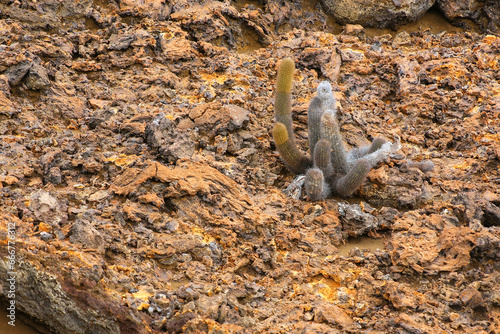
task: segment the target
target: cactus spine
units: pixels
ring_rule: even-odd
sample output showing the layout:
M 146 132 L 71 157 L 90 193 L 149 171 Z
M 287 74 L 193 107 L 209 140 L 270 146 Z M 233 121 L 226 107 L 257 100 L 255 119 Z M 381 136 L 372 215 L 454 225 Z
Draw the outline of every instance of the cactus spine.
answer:
M 306 176 L 305 187 L 306 193 L 310 200 L 314 201 L 319 200 L 325 199 L 330 193 L 328 184 L 325 181 L 323 172 L 317 168 L 312 168 L 307 171 Z
M 330 83 L 324 81 L 317 86 L 317 94 L 310 103 L 308 110 L 309 147 L 312 159 L 302 154 L 295 144 L 291 112 L 291 93 L 295 68 L 293 60 L 288 57 L 281 61 L 278 69 L 277 78 L 275 104 L 275 115 L 276 123 L 273 129 L 273 136 L 278 152 L 288 168 L 296 174 L 305 174 L 304 188 L 309 199 L 314 201 L 324 199 L 332 193 L 341 196 L 351 196 L 364 181 L 371 168 L 384 159 L 391 152 L 399 148 L 399 142 L 395 145 L 382 138 L 375 138 L 371 145 L 346 152 L 342 139 L 336 117 L 336 103 Z
M 308 110 L 308 126 L 309 142 L 309 146 L 311 151 L 311 155 L 314 155 L 314 151 L 317 143 L 320 137 L 320 129 L 321 117 L 323 113 L 322 106 L 322 100 L 316 95 L 310 103 Z
M 277 75 L 276 93 L 274 106 L 275 110 L 275 117 L 276 121 L 285 125 L 288 133 L 292 141 L 294 141 L 292 119 L 291 113 L 292 97 L 291 93 L 293 82 L 293 78 L 295 67 L 293 60 L 290 58 L 285 58 L 280 62 Z
M 347 167 L 346 154 L 341 135 L 339 130 L 339 126 L 337 121 L 336 116 L 333 111 L 327 110 L 322 116 L 321 121 L 321 125 L 320 129 L 321 137 L 329 141 L 331 145 L 332 151 L 331 161 L 335 173 L 340 173 L 344 174 L 347 173 Z
M 295 67 L 293 60 L 289 58 L 285 58 L 280 62 L 277 75 L 276 93 L 275 102 L 275 114 L 276 124 L 273 130 L 273 136 L 276 146 L 281 157 L 289 169 L 296 174 L 304 174 L 308 168 L 312 166 L 312 161 L 299 150 L 295 145 L 291 112 L 291 93 L 293 82 L 293 76 Z
M 336 182 L 335 187 L 335 192 L 340 196 L 349 196 L 353 194 L 361 185 L 364 181 L 371 168 L 370 163 L 364 159 L 359 159 L 349 171 L 348 174 L 342 177 Z
M 293 172 L 297 174 L 304 174 L 311 164 L 311 160 L 301 153 L 289 136 L 286 126 L 282 123 L 279 122 L 275 124 L 273 131 L 273 136 L 276 146 L 281 157 L 289 169 Z
M 325 176 L 326 180 L 333 176 L 334 172 L 332 165 L 331 155 L 332 151 L 331 145 L 326 139 L 321 139 L 316 145 L 314 152 L 314 156 L 313 159 L 314 163 L 314 167 L 315 167 L 321 170 Z

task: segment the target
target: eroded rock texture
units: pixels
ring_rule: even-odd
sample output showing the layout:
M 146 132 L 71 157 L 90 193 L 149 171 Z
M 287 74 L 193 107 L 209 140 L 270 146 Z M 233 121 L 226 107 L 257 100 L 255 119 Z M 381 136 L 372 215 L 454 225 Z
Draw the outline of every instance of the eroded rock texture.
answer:
M 49 333 L 160 333 L 239 332 L 243 333 L 310 332 L 437 332 L 494 333 L 500 326 L 500 185 L 500 100 L 499 69 L 500 37 L 475 31 L 438 32 L 419 30 L 377 35 L 356 24 L 333 31 L 321 9 L 296 1 L 225 2 L 217 1 L 41 1 L 1 2 L 0 25 L 0 281 L 9 278 L 9 240 L 15 241 L 17 281 L 16 307 Z M 360 147 L 381 136 L 401 139 L 401 150 L 373 168 L 366 181 L 348 202 L 336 197 L 316 202 L 293 199 L 282 192 L 295 180 L 278 157 L 271 136 L 276 70 L 279 60 L 289 56 L 296 62 L 292 109 L 297 144 L 304 152 L 307 145 L 307 106 L 319 82 L 330 80 L 338 100 L 340 129 L 347 147 Z M 348 250 L 361 237 L 379 238 L 379 250 L 367 251 L 364 246 Z M 0 304 L 10 301 L 6 289 L 0 289 Z M 493 8 L 487 0 L 482 8 Z
M 365 27 L 390 28 L 394 28 L 416 20 L 426 13 L 428 9 L 434 5 L 435 0 L 426 0 L 422 1 L 416 0 L 364 0 L 360 1 L 352 0 L 322 0 L 322 3 L 328 13 L 332 15 L 336 22 L 343 24 L 359 24 Z
M 463 1 L 455 0 L 437 0 L 437 3 L 440 9 L 448 19 L 456 24 L 466 26 L 470 26 L 469 20 L 477 24 L 483 29 L 488 32 L 498 34 L 500 31 L 500 3 L 496 1 L 468 0 Z

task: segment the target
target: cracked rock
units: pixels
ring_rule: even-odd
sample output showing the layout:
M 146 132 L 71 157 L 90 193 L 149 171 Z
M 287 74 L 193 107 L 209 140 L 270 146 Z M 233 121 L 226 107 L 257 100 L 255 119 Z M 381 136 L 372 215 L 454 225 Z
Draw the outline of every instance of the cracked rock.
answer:
M 15 86 L 19 84 L 29 71 L 31 67 L 32 66 L 30 61 L 26 60 L 12 66 L 4 73 L 8 78 L 9 84 L 13 86 Z
M 29 207 L 33 214 L 36 221 L 44 222 L 52 226 L 57 227 L 63 222 L 67 221 L 67 214 L 66 214 L 62 204 L 58 201 L 56 197 L 52 196 L 48 191 L 38 190 L 30 195 L 30 203 Z
M 34 90 L 40 90 L 50 85 L 50 82 L 47 71 L 44 67 L 38 64 L 34 63 L 29 70 L 26 81 L 26 85 L 29 89 Z
M 435 0 L 415 1 L 385 0 L 381 1 L 375 0 L 356 1 L 350 0 L 321 0 L 327 11 L 333 16 L 336 22 L 344 25 L 348 23 L 353 24 L 359 24 L 365 27 L 390 28 L 394 28 L 416 20 L 422 16 L 435 2 Z
M 196 147 L 196 143 L 192 137 L 196 137 L 197 134 L 193 130 L 191 133 L 187 131 L 177 131 L 174 122 L 166 117 L 164 113 L 161 113 L 146 126 L 145 133 L 145 140 L 152 148 L 157 150 L 160 156 L 169 162 L 173 163 L 182 158 L 190 158 L 193 154 Z
M 83 220 L 81 219 L 74 222 L 69 234 L 69 241 L 74 244 L 78 244 L 83 246 L 83 248 L 92 249 L 96 249 L 100 252 L 104 252 L 105 245 L 103 236 L 93 226 L 89 221 Z

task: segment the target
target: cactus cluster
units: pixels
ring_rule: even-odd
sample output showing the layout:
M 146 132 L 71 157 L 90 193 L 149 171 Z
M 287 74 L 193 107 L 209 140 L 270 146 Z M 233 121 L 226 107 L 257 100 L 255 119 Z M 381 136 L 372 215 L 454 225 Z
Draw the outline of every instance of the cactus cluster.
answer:
M 276 123 L 273 129 L 273 136 L 278 152 L 289 170 L 296 174 L 305 174 L 304 188 L 309 199 L 314 201 L 323 199 L 331 195 L 350 196 L 361 186 L 370 170 L 390 153 L 398 149 L 399 144 L 394 144 L 382 138 L 375 138 L 371 144 L 365 147 L 357 148 L 346 152 L 339 129 L 336 112 L 336 101 L 330 83 L 326 81 L 319 84 L 317 88 L 317 94 L 310 103 L 308 110 L 308 126 L 310 157 L 301 152 L 295 142 L 291 115 L 292 87 L 295 68 L 294 61 L 288 57 L 280 61 L 277 77 L 275 105 L 275 117 Z

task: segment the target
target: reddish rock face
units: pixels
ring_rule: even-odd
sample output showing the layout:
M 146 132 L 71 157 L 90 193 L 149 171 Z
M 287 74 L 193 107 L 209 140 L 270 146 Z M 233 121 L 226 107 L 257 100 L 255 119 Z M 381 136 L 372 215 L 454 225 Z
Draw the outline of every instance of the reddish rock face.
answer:
M 377 33 L 358 25 L 335 27 L 323 12 L 308 1 L 158 1 L 22 0 L 0 2 L 0 262 L 0 301 L 10 301 L 5 283 L 16 271 L 16 312 L 27 314 L 56 333 L 222 333 L 435 332 L 494 333 L 500 326 L 500 168 L 500 101 L 499 70 L 500 38 L 486 30 L 414 30 Z M 377 137 L 401 137 L 402 150 L 374 168 L 349 200 L 335 197 L 313 203 L 304 198 L 294 199 L 283 191 L 297 194 L 297 182 L 281 162 L 271 135 L 274 121 L 273 108 L 277 63 L 288 56 L 295 61 L 292 113 L 297 148 L 308 151 L 307 108 L 319 82 L 329 80 L 337 100 L 339 129 L 347 149 L 365 146 Z M 472 15 L 487 30 L 497 1 L 482 1 L 483 8 L 470 7 Z M 371 251 L 368 238 L 379 238 Z

